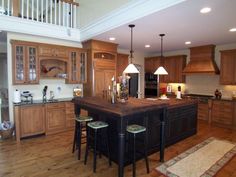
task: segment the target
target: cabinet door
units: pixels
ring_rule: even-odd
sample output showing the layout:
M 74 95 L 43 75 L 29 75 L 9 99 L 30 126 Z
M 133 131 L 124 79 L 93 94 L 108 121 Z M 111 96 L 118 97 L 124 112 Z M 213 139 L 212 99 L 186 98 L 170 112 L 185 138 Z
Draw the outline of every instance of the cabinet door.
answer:
M 68 64 L 68 76 L 67 83 L 72 84 L 80 83 L 79 82 L 79 73 L 80 75 L 79 68 L 80 70 L 79 65 L 79 57 L 77 51 L 70 51 L 69 56 L 69 60 L 70 60 Z
M 232 50 L 228 51 L 222 51 L 221 54 L 221 64 L 220 79 L 220 83 L 223 84 L 227 85 L 228 84 L 236 84 L 236 71 L 235 67 L 236 63 L 236 50 Z
M 66 126 L 66 119 L 65 108 L 64 103 L 51 103 L 47 105 L 46 119 L 47 123 L 47 134 L 59 132 L 64 131 Z
M 44 106 L 40 106 L 42 105 L 38 106 L 22 106 L 20 110 L 20 137 L 23 137 L 45 133 L 45 121 Z
M 95 70 L 94 73 L 94 92 L 95 96 L 98 96 L 103 97 L 104 86 L 105 82 L 104 75 L 104 71 L 102 70 Z M 108 86 L 106 89 L 108 90 Z
M 26 59 L 25 61 L 26 55 L 26 47 L 23 45 L 13 45 L 13 84 L 22 84 L 26 83 Z
M 37 47 L 33 46 L 27 46 L 27 82 L 30 84 L 35 84 L 39 83 L 39 65 L 37 51 Z
M 87 53 L 85 52 L 80 52 L 80 60 L 79 58 L 80 62 L 79 63 L 80 67 L 79 80 L 80 83 L 86 83 L 87 81 Z
M 216 123 L 221 126 L 233 126 L 233 103 L 232 101 L 228 101 L 214 100 L 212 104 L 212 122 L 215 123 Z
M 169 57 L 167 58 L 165 58 L 164 61 L 164 66 L 165 68 L 168 73 L 168 75 L 164 75 L 164 82 L 167 83 L 174 83 L 175 81 L 176 69 L 176 65 L 175 58 Z
M 118 80 L 119 75 L 120 76 L 122 76 L 123 72 L 128 65 L 128 55 L 126 54 L 118 54 L 117 57 L 116 68 L 117 72 L 117 76 L 116 76 Z
M 186 65 L 186 55 L 181 56 L 176 58 L 175 69 L 176 67 L 175 82 L 178 83 L 185 83 L 185 75 L 182 74 L 182 72 Z

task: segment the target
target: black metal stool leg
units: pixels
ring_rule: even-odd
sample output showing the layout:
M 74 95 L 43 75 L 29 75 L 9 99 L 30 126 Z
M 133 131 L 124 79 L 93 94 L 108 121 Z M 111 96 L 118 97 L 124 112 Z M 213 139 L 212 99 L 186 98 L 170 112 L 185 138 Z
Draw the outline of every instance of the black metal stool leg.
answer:
M 94 157 L 93 168 L 93 172 L 96 172 L 96 160 L 97 156 L 96 158 L 97 154 L 97 129 L 95 129 L 95 133 L 94 137 L 95 135 L 94 140 Z
M 111 166 L 112 165 L 111 161 L 110 152 L 109 145 L 109 141 L 108 137 L 109 139 L 108 134 L 108 128 L 106 128 L 106 134 L 105 132 L 106 136 L 106 139 L 105 137 L 106 140 L 105 139 L 106 142 L 107 151 L 108 155 L 109 165 Z
M 77 121 L 75 121 L 75 126 L 74 135 L 73 146 L 72 153 L 74 153 L 76 144 L 77 136 Z
M 89 147 L 89 139 L 90 133 L 90 129 L 87 125 L 86 127 L 86 145 L 85 156 L 84 163 L 86 166 L 88 153 Z
M 145 157 L 146 165 L 147 173 L 149 173 L 149 164 L 148 160 L 147 147 L 147 142 L 148 144 L 147 140 L 148 136 L 147 138 L 147 130 L 144 135 L 145 135 L 145 139 L 144 137 L 145 141 L 144 144 L 145 142 Z
M 78 160 L 80 160 L 81 152 L 81 140 L 82 128 L 82 124 L 80 121 L 78 124 L 78 129 L 77 133 L 78 131 L 77 138 L 77 142 L 78 144 L 77 143 L 78 149 Z
M 135 138 L 136 140 L 135 134 L 133 134 L 133 177 L 137 176 L 136 175 L 136 143 Z

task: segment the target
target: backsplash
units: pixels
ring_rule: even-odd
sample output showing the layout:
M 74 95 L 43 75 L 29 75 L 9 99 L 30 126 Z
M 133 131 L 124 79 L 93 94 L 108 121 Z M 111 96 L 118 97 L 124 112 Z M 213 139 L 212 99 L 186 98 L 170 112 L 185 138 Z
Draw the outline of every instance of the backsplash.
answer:
M 41 100 L 42 98 L 42 93 L 44 86 L 48 85 L 47 94 L 47 99 L 51 98 L 50 97 L 48 92 L 53 91 L 55 96 L 54 98 L 56 99 L 61 98 L 72 98 L 73 96 L 73 88 L 77 88 L 76 87 L 83 89 L 83 85 L 81 84 L 65 84 L 65 80 L 63 79 L 40 79 L 40 84 L 38 85 L 17 85 L 13 86 L 14 90 L 17 89 L 21 91 L 26 91 L 24 90 L 30 91 L 33 95 L 33 99 L 36 100 Z

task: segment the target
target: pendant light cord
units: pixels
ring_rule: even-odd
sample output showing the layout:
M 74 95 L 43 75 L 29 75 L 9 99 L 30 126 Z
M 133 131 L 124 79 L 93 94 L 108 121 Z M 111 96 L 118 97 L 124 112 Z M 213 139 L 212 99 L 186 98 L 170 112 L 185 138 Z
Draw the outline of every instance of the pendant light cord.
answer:
M 161 38 L 161 62 L 164 62 L 162 61 L 163 59 L 163 36 L 165 36 L 165 34 L 159 34 L 159 35 Z
M 128 26 L 131 28 L 131 47 L 130 54 L 131 62 L 132 64 L 133 55 L 133 51 L 134 53 L 133 48 L 133 27 L 134 27 L 136 26 L 132 24 Z

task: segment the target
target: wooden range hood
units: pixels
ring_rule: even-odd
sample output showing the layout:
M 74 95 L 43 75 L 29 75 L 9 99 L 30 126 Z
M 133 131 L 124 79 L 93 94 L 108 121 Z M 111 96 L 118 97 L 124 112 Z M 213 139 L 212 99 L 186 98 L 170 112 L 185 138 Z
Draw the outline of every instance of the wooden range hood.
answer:
M 214 58 L 215 54 L 215 45 L 204 45 L 206 46 L 202 46 L 194 47 L 190 48 L 190 60 L 186 67 L 184 68 L 183 73 L 183 74 L 187 75 L 188 74 L 219 74 L 220 72 L 218 67 L 215 62 Z

